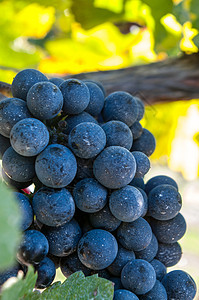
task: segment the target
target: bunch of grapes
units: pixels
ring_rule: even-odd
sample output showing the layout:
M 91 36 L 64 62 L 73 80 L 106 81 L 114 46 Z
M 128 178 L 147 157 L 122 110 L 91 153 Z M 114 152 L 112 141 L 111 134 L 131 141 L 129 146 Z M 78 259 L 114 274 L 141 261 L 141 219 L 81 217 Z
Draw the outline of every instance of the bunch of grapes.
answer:
M 48 78 L 37 70 L 27 69 L 18 73 L 12 83 L 13 98 L 5 98 L 0 103 L 0 153 L 2 157 L 2 178 L 8 185 L 12 186 L 23 215 L 21 227 L 24 232 L 16 257 L 18 263 L 15 267 L 0 274 L 0 285 L 11 276 L 16 276 L 19 269 L 25 270 L 28 265 L 33 265 L 38 274 L 36 288 L 44 288 L 50 285 L 54 279 L 58 266 L 66 277 L 77 271 L 82 270 L 86 276 L 97 273 L 115 283 L 114 299 L 161 299 L 174 299 L 178 300 L 193 299 L 196 293 L 196 285 L 190 275 L 183 271 L 178 270 L 167 273 L 167 267 L 175 266 L 183 254 L 179 242 L 186 230 L 186 222 L 180 212 L 182 201 L 176 182 L 170 177 L 161 175 L 152 178 L 145 184 L 143 178 L 150 168 L 149 156 L 155 151 L 155 140 L 153 135 L 139 123 L 144 114 L 144 106 L 141 100 L 123 91 L 114 92 L 105 97 L 105 91 L 100 83 L 87 80 Z M 34 193 L 28 194 L 28 187 L 34 183 Z

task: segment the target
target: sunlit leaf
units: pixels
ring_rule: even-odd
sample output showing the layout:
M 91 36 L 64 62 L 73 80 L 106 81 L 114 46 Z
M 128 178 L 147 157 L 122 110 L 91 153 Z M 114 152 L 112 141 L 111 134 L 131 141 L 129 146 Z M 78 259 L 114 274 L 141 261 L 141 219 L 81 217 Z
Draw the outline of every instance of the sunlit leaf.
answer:
M 186 22 L 183 26 L 183 37 L 181 41 L 180 46 L 182 51 L 187 52 L 193 53 L 194 52 L 198 52 L 198 49 L 196 45 L 194 44 L 193 39 L 198 34 L 198 30 L 193 28 L 191 22 Z
M 40 6 L 39 4 L 33 3 L 27 6 L 18 13 L 15 17 L 15 26 L 22 36 L 32 37 L 37 38 L 41 38 L 45 36 L 51 28 L 55 20 L 55 10 L 52 6 L 48 7 Z
M 182 28 L 181 24 L 179 24 L 175 16 L 171 14 L 166 14 L 168 15 L 163 16 L 160 21 L 161 21 L 161 24 L 165 27 L 167 31 L 171 33 L 172 35 L 181 36 L 182 32 Z
M 154 30 L 155 26 L 154 18 L 153 18 L 150 6 L 147 5 L 140 0 L 135 1 L 133 0 L 129 0 L 131 1 L 127 1 L 125 5 L 125 18 L 130 21 L 136 22 L 141 25 L 146 26 L 147 26 L 149 29 Z
M 123 9 L 124 3 L 126 1 L 122 0 L 113 0 L 115 1 L 109 0 L 94 0 L 94 6 L 100 8 L 104 8 L 112 11 L 116 13 L 121 13 Z

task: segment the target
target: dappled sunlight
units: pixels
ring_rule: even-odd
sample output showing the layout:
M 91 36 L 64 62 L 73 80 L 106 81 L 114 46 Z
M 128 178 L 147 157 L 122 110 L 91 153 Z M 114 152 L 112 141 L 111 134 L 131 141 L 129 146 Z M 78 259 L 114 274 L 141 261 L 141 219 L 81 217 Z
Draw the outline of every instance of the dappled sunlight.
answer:
M 183 37 L 180 43 L 180 46 L 182 51 L 191 53 L 198 52 L 198 47 L 194 44 L 193 39 L 198 33 L 198 30 L 193 28 L 191 22 L 186 22 L 183 26 Z

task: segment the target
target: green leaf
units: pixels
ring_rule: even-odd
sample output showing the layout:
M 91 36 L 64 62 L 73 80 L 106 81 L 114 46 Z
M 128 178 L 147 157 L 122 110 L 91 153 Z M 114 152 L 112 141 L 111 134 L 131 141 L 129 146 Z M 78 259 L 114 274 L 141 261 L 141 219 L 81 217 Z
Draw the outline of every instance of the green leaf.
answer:
M 112 299 L 113 295 L 113 283 L 103 278 L 100 278 L 95 275 L 89 277 L 87 277 L 83 280 L 80 281 L 76 288 L 77 289 L 72 289 L 68 299 L 83 299 L 81 300 L 92 299 L 100 300 L 102 299 L 107 300 Z
M 169 13 L 172 13 L 173 7 L 173 1 L 171 0 L 164 1 L 163 5 L 159 0 L 142 0 L 142 2 L 146 4 L 150 7 L 151 11 L 151 13 L 155 21 L 155 28 L 154 35 L 156 44 L 158 44 L 166 37 L 167 33 L 165 29 L 161 23 L 160 22 L 161 18 L 165 15 Z
M 199 48 L 199 34 L 197 34 L 193 39 L 194 44 Z
M 102 8 L 96 7 L 94 5 L 94 0 L 88 0 L 84 2 L 83 7 L 82 6 L 82 1 L 80 0 L 73 0 L 71 7 L 71 10 L 75 17 L 76 21 L 80 23 L 84 29 L 89 29 L 102 23 L 109 21 L 115 21 L 120 17 L 121 19 L 121 13 L 116 13 L 110 10 Z
M 198 0 L 191 0 L 190 7 L 190 11 L 192 14 L 192 26 L 197 29 L 199 30 L 199 5 Z
M 0 202 L 0 258 L 0 270 L 6 269 L 14 264 L 15 260 L 15 256 L 17 247 L 19 243 L 21 235 L 20 226 L 21 221 L 21 217 L 18 205 L 12 191 L 6 187 L 4 183 L 0 182 L 0 195 L 1 193 Z
M 11 286 L 11 287 L 3 289 L 1 300 L 13 300 L 28 299 L 26 296 L 29 294 L 33 296 L 37 294 L 32 293 L 32 291 L 35 286 L 35 285 L 37 278 L 37 273 L 34 273 L 34 268 L 31 266 L 30 266 L 27 273 L 25 278 L 18 279 L 18 281 Z M 36 298 L 29 298 L 32 299 L 38 299 Z M 38 293 L 37 296 L 38 298 Z
M 190 16 L 189 11 L 188 11 L 186 6 L 185 5 L 185 1 L 182 1 L 176 5 L 174 5 L 173 9 L 173 13 L 175 16 L 178 22 L 179 22 L 182 26 L 185 22 L 190 21 Z
M 96 275 L 85 277 L 82 271 L 73 274 L 61 284 L 59 281 L 55 283 L 44 291 L 43 293 L 39 295 L 35 293 L 29 293 L 26 297 L 26 299 L 31 300 L 77 300 L 113 300 L 113 291 L 114 293 L 113 283 L 103 278 L 101 278 Z

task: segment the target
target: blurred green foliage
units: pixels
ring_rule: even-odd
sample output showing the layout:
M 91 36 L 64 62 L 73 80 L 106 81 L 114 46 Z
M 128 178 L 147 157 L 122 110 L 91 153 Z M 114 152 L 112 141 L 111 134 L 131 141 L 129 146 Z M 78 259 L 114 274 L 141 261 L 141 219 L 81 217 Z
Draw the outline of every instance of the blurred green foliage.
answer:
M 168 0 L 163 3 L 157 0 L 117 0 L 113 1 L 107 0 L 69 0 L 65 1 L 59 0 L 39 0 L 30 2 L 26 0 L 1 0 L 0 5 L 0 65 L 1 69 L 7 67 L 6 71 L 0 71 L 0 80 L 11 82 L 16 71 L 27 67 L 37 68 L 47 74 L 70 74 L 88 71 L 114 69 L 147 62 L 159 60 L 171 55 L 176 55 L 182 51 L 189 53 L 198 51 L 199 41 L 198 31 L 199 27 L 199 8 L 197 0 Z
M 16 72 L 24 68 L 36 68 L 50 76 L 55 76 L 93 71 L 116 69 L 161 60 L 171 56 L 176 56 L 183 52 L 190 54 L 198 51 L 199 41 L 199 9 L 198 0 L 167 0 L 163 2 L 156 0 L 64 0 L 36 0 L 31 2 L 26 0 L 1 0 L 0 5 L 0 80 L 11 83 Z M 176 138 L 179 117 L 187 113 L 190 103 L 180 102 L 154 106 L 146 108 L 146 114 L 143 124 L 155 134 L 158 144 L 157 149 L 152 157 L 154 159 L 160 159 L 162 164 L 173 164 L 169 157 L 172 152 L 172 141 Z M 186 176 L 186 172 L 180 167 L 173 168 L 181 172 Z M 196 135 L 189 137 L 197 143 Z M 156 113 L 154 118 L 154 109 Z
M 13 193 L 4 183 L 0 182 L 0 196 L 1 194 L 0 201 L 0 272 L 12 266 L 16 261 L 15 256 L 18 245 L 20 241 L 21 235 L 20 225 L 21 223 L 21 216 L 18 205 L 15 198 Z

